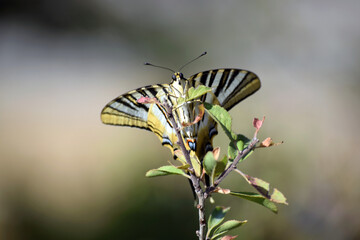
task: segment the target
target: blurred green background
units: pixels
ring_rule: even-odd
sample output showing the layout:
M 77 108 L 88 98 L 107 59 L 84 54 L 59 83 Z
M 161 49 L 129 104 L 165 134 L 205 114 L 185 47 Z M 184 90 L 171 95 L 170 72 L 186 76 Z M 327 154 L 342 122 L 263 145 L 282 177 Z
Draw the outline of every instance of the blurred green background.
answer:
M 118 95 L 145 85 L 171 82 L 171 72 L 141 65 L 147 61 L 175 69 L 206 50 L 208 55 L 186 67 L 183 71 L 186 76 L 211 68 L 230 67 L 247 69 L 257 73 L 263 83 L 260 91 L 231 110 L 235 131 L 251 136 L 254 130 L 251 124 L 253 117 L 267 116 L 259 137 L 264 139 L 269 136 L 276 141 L 285 141 L 283 145 L 269 149 L 261 149 L 240 165 L 243 172 L 270 182 L 288 197 L 289 207 L 281 206 L 278 216 L 261 206 L 232 197 L 223 196 L 215 197 L 218 205 L 231 206 L 229 218 L 248 219 L 248 223 L 233 233 L 239 235 L 239 239 L 360 239 L 360 190 L 358 186 L 360 179 L 359 120 L 360 80 L 360 2 L 356 0 L 334 1 L 261 1 L 208 1 L 140 0 L 134 1 L 82 0 L 0 0 L 0 239 L 195 239 L 194 231 L 198 228 L 197 213 L 193 206 L 193 198 L 187 181 L 180 177 L 145 179 L 146 170 L 166 164 L 171 158 L 170 151 L 162 146 L 155 135 L 150 132 L 131 128 L 107 126 L 100 123 L 100 112 L 103 106 Z M 246 191 L 251 189 L 237 174 L 231 174 L 222 186 Z M 214 144 L 226 148 L 226 137 L 220 133 Z

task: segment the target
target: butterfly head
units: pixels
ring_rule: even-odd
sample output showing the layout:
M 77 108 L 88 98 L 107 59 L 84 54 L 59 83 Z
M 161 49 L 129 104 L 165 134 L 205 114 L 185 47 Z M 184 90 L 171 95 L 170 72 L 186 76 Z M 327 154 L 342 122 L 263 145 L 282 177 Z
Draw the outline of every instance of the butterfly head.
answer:
M 175 81 L 181 82 L 180 81 L 182 80 L 186 80 L 181 72 L 175 72 L 172 76 L 172 80 Z
M 175 72 L 172 76 L 172 81 L 170 85 L 171 85 L 175 92 L 177 92 L 175 95 L 183 97 L 185 97 L 185 94 L 188 88 L 188 82 L 187 80 L 181 72 Z

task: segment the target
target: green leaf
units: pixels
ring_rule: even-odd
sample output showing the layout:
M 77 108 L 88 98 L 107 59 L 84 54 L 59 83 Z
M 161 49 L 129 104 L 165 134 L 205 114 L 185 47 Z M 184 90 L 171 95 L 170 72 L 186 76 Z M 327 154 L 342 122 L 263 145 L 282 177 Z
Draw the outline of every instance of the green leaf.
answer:
M 218 105 L 213 105 L 209 103 L 204 102 L 204 105 L 205 109 L 214 120 L 222 127 L 226 134 L 229 138 L 232 141 L 236 139 L 236 135 L 232 132 L 232 120 L 230 115 L 225 109 Z
M 204 168 L 207 174 L 210 178 L 210 185 L 213 185 L 214 175 L 214 171 L 216 167 L 217 163 L 217 162 L 214 157 L 214 155 L 212 151 L 208 151 L 204 157 L 203 162 Z
M 284 196 L 282 192 L 281 192 L 275 188 L 274 187 L 273 193 L 271 195 L 271 201 L 281 204 L 284 204 L 288 205 L 286 197 Z
M 236 139 L 237 141 L 241 141 L 246 144 L 248 145 L 248 144 L 251 140 L 245 136 L 241 134 L 237 134 Z M 240 148 L 238 148 L 241 150 L 244 150 Z
M 183 164 L 185 165 L 177 166 L 178 169 L 184 170 L 188 170 L 190 166 L 189 164 Z
M 199 160 L 196 155 L 194 151 L 191 151 L 190 154 L 190 160 L 194 170 L 195 175 L 199 177 L 201 174 L 201 165 Z M 181 150 L 178 150 L 174 151 L 174 153 L 177 158 L 177 159 L 184 165 L 176 168 L 180 169 L 190 168 L 188 167 L 190 167 L 186 160 L 184 155 Z
M 250 184 L 261 194 L 265 197 L 268 198 L 270 198 L 269 194 L 270 188 L 270 184 L 267 182 L 261 179 L 247 175 L 245 175 L 246 178 L 249 183 Z
M 223 172 L 224 172 L 225 169 L 227 165 L 228 161 L 228 158 L 225 154 L 224 157 L 220 160 L 215 161 L 217 162 L 214 172 L 214 177 L 220 176 L 219 175 Z
M 242 151 L 244 148 L 244 142 L 240 140 L 241 141 L 237 141 L 236 144 L 238 150 Z
M 267 182 L 261 179 L 254 177 L 248 175 L 241 172 L 242 171 L 236 171 L 243 177 L 244 177 L 247 182 L 252 186 L 264 197 L 268 199 L 273 202 L 284 204 L 288 205 L 288 204 L 285 197 L 280 191 L 275 188 L 274 189 L 272 194 L 270 194 L 270 184 Z
M 254 202 L 263 206 L 267 208 L 273 212 L 276 213 L 278 212 L 277 206 L 272 202 L 271 201 L 260 194 L 256 193 L 248 192 L 230 192 L 230 195 L 236 196 L 250 201 Z
M 235 141 L 231 141 L 230 144 L 229 142 L 228 153 L 230 161 L 233 161 L 236 157 L 239 151 L 238 150 L 242 151 L 245 147 L 245 145 L 249 143 L 250 141 L 251 140 L 241 134 L 238 134 L 236 137 Z M 240 162 L 247 158 L 250 154 L 250 152 L 247 156 L 239 161 Z M 235 144 L 236 142 L 236 146 Z
M 214 156 L 214 152 L 210 151 L 206 153 L 206 154 L 203 161 L 203 164 L 205 171 L 210 178 L 210 186 L 212 186 L 214 181 L 215 177 L 219 176 L 225 169 L 228 161 L 226 154 L 222 159 L 216 159 L 214 158 L 219 156 Z
M 237 141 L 239 142 L 236 142 L 237 147 L 235 147 L 234 142 L 230 142 L 228 147 L 228 151 L 229 161 L 233 162 L 235 158 L 236 158 L 239 153 L 240 152 L 236 149 L 244 149 L 243 145 L 244 146 L 242 141 Z M 252 149 L 249 153 L 239 160 L 239 163 L 243 161 L 249 157 L 253 152 L 253 150 Z
M 175 174 L 176 175 L 181 175 L 185 177 L 190 178 L 190 177 L 181 170 L 171 165 L 167 165 L 169 166 L 163 166 L 157 169 L 154 169 L 150 170 L 146 173 L 146 177 L 153 177 L 169 175 Z
M 147 171 L 145 176 L 148 177 L 154 177 L 163 176 L 170 175 L 169 173 L 155 169 L 153 169 L 148 171 Z
M 248 222 L 246 221 L 248 220 L 243 221 L 233 220 L 229 220 L 222 224 L 215 230 L 213 235 L 211 239 L 214 239 L 219 236 L 231 230 L 241 226 L 242 225 Z
M 216 206 L 215 208 L 209 217 L 208 221 L 208 225 L 207 238 L 209 237 L 212 230 L 216 227 L 224 220 L 225 216 L 225 215 L 230 209 L 230 207 L 226 208 L 221 206 Z
M 174 154 L 177 158 L 177 160 L 178 160 L 184 165 L 188 164 L 186 160 L 184 155 L 181 150 L 177 149 L 179 150 L 175 150 L 174 153 Z
M 177 100 L 177 104 L 178 106 L 184 103 L 185 101 L 185 99 L 181 97 L 178 97 Z
M 230 161 L 232 162 L 236 157 L 238 153 L 238 151 L 233 141 L 232 140 L 229 144 L 228 149 L 228 156 Z
M 186 101 L 190 101 L 194 99 L 196 99 L 205 94 L 212 91 L 212 89 L 211 88 L 204 85 L 199 85 L 198 87 L 194 89 L 194 87 L 189 88 L 188 92 L 188 96 L 186 100 Z
M 196 176 L 199 177 L 201 174 L 201 164 L 199 160 L 194 151 L 191 151 L 190 154 L 190 159 Z
M 247 159 L 254 151 L 255 150 L 251 150 L 246 156 L 242 158 L 239 162 L 241 162 Z

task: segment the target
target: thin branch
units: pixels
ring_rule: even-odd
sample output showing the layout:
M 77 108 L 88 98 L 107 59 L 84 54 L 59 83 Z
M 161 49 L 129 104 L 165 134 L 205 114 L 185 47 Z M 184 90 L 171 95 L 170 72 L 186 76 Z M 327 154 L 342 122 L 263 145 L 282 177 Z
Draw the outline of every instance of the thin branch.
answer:
M 222 173 L 214 183 L 214 187 L 215 187 L 220 184 L 221 181 L 234 169 L 235 169 L 239 161 L 243 158 L 247 156 L 256 145 L 259 141 L 259 139 L 255 138 L 253 138 L 249 145 L 243 150 L 239 152 L 239 153 L 233 161 L 231 165 Z
M 245 157 L 254 149 L 256 145 L 259 141 L 259 139 L 255 138 L 253 138 L 250 143 L 246 148 L 239 152 L 235 159 L 234 159 L 232 163 L 217 179 L 214 183 L 212 187 L 210 187 L 206 190 L 205 197 L 207 198 L 210 193 L 215 190 L 215 189 L 224 179 L 232 170 L 236 169 L 236 167 L 240 160 Z
M 192 164 L 191 161 L 189 153 L 186 148 L 179 128 L 178 127 L 177 123 L 173 114 L 173 108 L 166 102 L 161 105 L 165 108 L 167 115 L 167 116 L 174 128 L 178 139 L 178 146 L 179 144 L 181 150 L 184 155 L 186 161 L 189 165 L 190 166 L 189 171 L 191 181 L 198 199 L 198 203 L 197 205 L 199 217 L 199 230 L 195 233 L 199 236 L 199 240 L 205 240 L 206 221 L 205 218 L 205 202 L 206 198 L 202 189 L 200 185 L 200 177 L 197 177 L 194 173 L 194 169 Z
M 202 190 L 200 195 L 199 193 L 198 196 L 198 205 L 197 205 L 199 217 L 199 230 L 196 232 L 199 238 L 199 240 L 205 240 L 206 221 L 205 216 L 205 203 L 206 197 L 205 199 L 204 194 Z

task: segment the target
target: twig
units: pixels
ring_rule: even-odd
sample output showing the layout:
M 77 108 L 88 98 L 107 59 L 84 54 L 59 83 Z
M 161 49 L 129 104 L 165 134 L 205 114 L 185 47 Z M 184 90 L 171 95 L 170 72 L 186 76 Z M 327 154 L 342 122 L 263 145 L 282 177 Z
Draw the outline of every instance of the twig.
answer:
M 178 139 L 178 143 L 187 163 L 190 166 L 189 171 L 191 181 L 198 199 L 198 203 L 197 206 L 199 214 L 199 230 L 195 232 L 199 238 L 199 240 L 205 240 L 206 221 L 205 218 L 205 202 L 206 198 L 202 189 L 200 185 L 200 177 L 197 177 L 194 173 L 193 165 L 192 165 L 189 153 L 186 148 L 179 128 L 173 114 L 173 110 L 171 106 L 166 102 L 161 105 L 166 109 L 167 116 L 174 128 Z
M 241 159 L 245 157 L 254 149 L 256 145 L 259 141 L 259 139 L 255 138 L 253 138 L 250 143 L 246 148 L 239 152 L 235 159 L 234 159 L 232 163 L 217 179 L 212 186 L 206 189 L 205 196 L 207 198 L 209 194 L 215 190 L 215 189 L 220 183 L 232 170 L 236 169 L 236 167 L 238 163 Z

